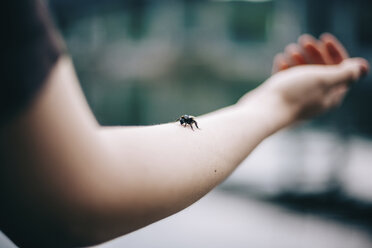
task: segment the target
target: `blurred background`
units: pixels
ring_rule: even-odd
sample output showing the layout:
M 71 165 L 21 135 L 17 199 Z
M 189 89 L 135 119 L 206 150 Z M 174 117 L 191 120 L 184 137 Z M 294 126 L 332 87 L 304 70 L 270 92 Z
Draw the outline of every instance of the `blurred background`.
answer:
M 256 87 L 269 77 L 273 57 L 291 42 L 295 42 L 300 34 L 309 33 L 317 37 L 324 32 L 331 32 L 343 42 L 352 56 L 361 56 L 372 62 L 372 2 L 365 0 L 286 0 L 216 1 L 168 0 L 49 0 L 49 4 L 72 57 L 86 97 L 100 123 L 104 125 L 147 125 L 173 121 L 182 114 L 200 115 L 234 103 L 246 92 Z M 263 142 L 228 180 L 202 200 L 178 214 L 138 231 L 97 247 L 259 247 L 372 247 L 372 147 L 372 77 L 368 76 L 354 86 L 341 108 L 324 115 L 309 123 L 280 132 Z

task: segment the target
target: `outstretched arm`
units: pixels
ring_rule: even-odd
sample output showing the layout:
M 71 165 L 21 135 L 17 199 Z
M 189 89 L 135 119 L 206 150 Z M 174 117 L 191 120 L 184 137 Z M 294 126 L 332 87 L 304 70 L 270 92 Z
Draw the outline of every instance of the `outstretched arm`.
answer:
M 199 199 L 228 176 L 236 167 L 264 138 L 306 116 L 322 112 L 338 103 L 346 92 L 347 84 L 358 79 L 361 75 L 360 68 L 366 63 L 359 59 L 350 59 L 339 65 L 329 66 L 309 66 L 287 70 L 276 74 L 260 87 L 244 96 L 237 104 L 196 118 L 201 129 L 194 132 L 175 123 L 141 127 L 99 127 L 89 109 L 80 90 L 70 59 L 62 58 L 55 67 L 46 85 L 34 103 L 25 113 L 1 130 L 1 144 L 3 148 L 1 174 L 1 193 L 5 202 L 1 207 L 1 229 L 22 246 L 63 246 L 97 244 L 132 231 L 170 215 L 188 206 Z
M 41 241 L 55 242 L 52 246 L 82 242 L 78 245 L 101 242 L 129 232 L 172 214 L 186 207 L 196 201 L 227 177 L 261 140 L 290 122 L 291 115 L 286 110 L 279 107 L 281 103 L 279 97 L 252 97 L 249 103 L 234 105 L 207 115 L 196 118 L 201 129 L 192 130 L 183 127 L 177 122 L 160 125 L 140 127 L 101 127 L 97 124 L 88 107 L 79 88 L 70 60 L 63 58 L 57 64 L 40 96 L 27 112 L 3 130 L 2 142 L 7 155 L 5 163 L 10 170 L 0 174 L 2 180 L 13 179 L 3 182 L 2 191 L 11 190 L 6 206 L 0 206 L 9 214 L 0 220 L 5 222 L 3 230 L 22 245 Z M 47 240 L 48 237 L 61 237 L 61 240 Z M 15 227 L 7 226 L 8 222 L 14 223 Z

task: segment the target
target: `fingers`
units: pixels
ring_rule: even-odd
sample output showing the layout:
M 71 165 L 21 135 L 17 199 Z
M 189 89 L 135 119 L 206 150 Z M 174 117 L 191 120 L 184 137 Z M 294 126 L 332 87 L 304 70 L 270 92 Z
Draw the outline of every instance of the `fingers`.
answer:
M 354 82 L 358 80 L 363 76 L 364 76 L 368 73 L 369 69 L 369 65 L 367 61 L 365 59 L 361 58 L 350 58 L 352 59 L 347 59 L 343 61 L 340 65 L 345 74 L 345 77 L 347 77 Z
M 284 70 L 290 67 L 288 62 L 284 55 L 285 54 L 279 53 L 281 54 L 277 54 L 274 58 L 273 64 L 272 73 L 273 74 L 279 71 Z
M 291 67 L 301 65 L 308 64 L 312 64 L 329 65 L 338 64 L 349 57 L 348 53 L 342 44 L 332 35 L 328 33 L 321 34 L 319 41 L 309 34 L 305 34 L 299 37 L 298 43 L 293 43 L 288 45 L 285 49 L 283 53 L 278 54 L 275 58 L 273 62 L 273 66 L 272 73 L 287 69 Z
M 306 64 L 306 61 L 302 53 L 300 48 L 297 44 L 293 43 L 290 43 L 285 49 L 284 53 L 280 53 L 275 56 L 274 58 L 272 72 L 273 74 L 279 71 L 287 69 L 290 67 L 300 65 Z
M 342 44 L 340 43 L 336 37 L 329 33 L 325 33 L 320 36 L 320 40 L 324 43 L 327 51 L 334 64 L 336 64 L 340 63 L 345 59 L 349 58 L 349 56 L 346 50 Z
M 328 64 L 325 51 L 324 50 L 322 42 L 317 41 L 315 38 L 310 35 L 306 34 L 299 37 L 298 42 L 302 48 L 305 57 L 308 64 Z
M 287 59 L 289 62 L 291 66 L 301 65 L 306 64 L 306 61 L 301 51 L 301 49 L 299 45 L 294 43 L 290 43 L 285 49 L 285 54 L 287 55 Z
M 368 73 L 369 69 L 369 64 L 365 59 L 359 58 L 353 58 L 344 60 L 341 64 L 333 66 L 326 67 L 319 73 L 325 73 L 322 76 L 325 82 L 331 86 L 344 85 L 348 86 L 350 83 L 355 82 Z
M 312 73 L 314 77 L 319 79 L 320 86 L 324 89 L 324 95 L 322 96 L 321 105 L 324 110 L 331 109 L 329 108 L 335 107 L 341 104 L 347 92 L 348 92 L 350 83 L 355 82 L 361 78 L 364 74 L 368 72 L 369 68 L 368 62 L 361 58 L 351 58 L 349 59 L 345 59 L 342 63 L 338 65 L 320 66 L 316 66 L 312 67 L 315 69 Z

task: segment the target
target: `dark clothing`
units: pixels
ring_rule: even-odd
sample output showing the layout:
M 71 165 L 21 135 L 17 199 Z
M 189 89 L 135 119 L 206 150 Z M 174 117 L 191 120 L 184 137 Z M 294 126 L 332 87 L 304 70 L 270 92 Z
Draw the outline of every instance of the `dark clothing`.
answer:
M 1 6 L 0 13 L 1 17 L 1 30 L 2 34 L 0 40 L 1 55 L 0 94 L 0 126 L 17 114 L 29 104 L 35 95 L 41 88 L 48 74 L 59 57 L 63 52 L 64 48 L 63 43 L 55 29 L 44 3 L 39 0 L 10 0 L 4 2 Z

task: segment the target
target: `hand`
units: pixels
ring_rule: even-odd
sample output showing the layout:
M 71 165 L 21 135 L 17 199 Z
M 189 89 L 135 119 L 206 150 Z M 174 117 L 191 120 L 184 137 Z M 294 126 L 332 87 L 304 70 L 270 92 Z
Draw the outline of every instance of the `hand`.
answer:
M 329 33 L 324 33 L 326 34 L 321 35 L 319 40 L 317 40 L 312 36 L 307 34 L 300 36 L 297 43 L 292 43 L 288 45 L 285 49 L 283 53 L 277 54 L 274 59 L 273 64 L 272 72 L 273 74 L 279 71 L 287 69 L 294 66 L 310 64 L 318 64 L 329 65 L 338 64 L 349 57 L 348 53 L 344 47 L 338 39 Z
M 341 53 L 334 53 L 337 55 L 332 57 L 333 65 L 306 65 L 298 66 L 278 72 L 268 79 L 262 86 L 257 89 L 266 99 L 270 98 L 278 98 L 280 104 L 286 108 L 282 111 L 289 111 L 293 121 L 314 116 L 340 104 L 349 88 L 349 84 L 358 80 L 368 71 L 368 62 L 361 58 L 351 58 L 345 59 Z M 344 60 L 339 64 L 335 64 L 336 59 L 342 59 Z M 324 60 L 323 63 L 332 63 Z

